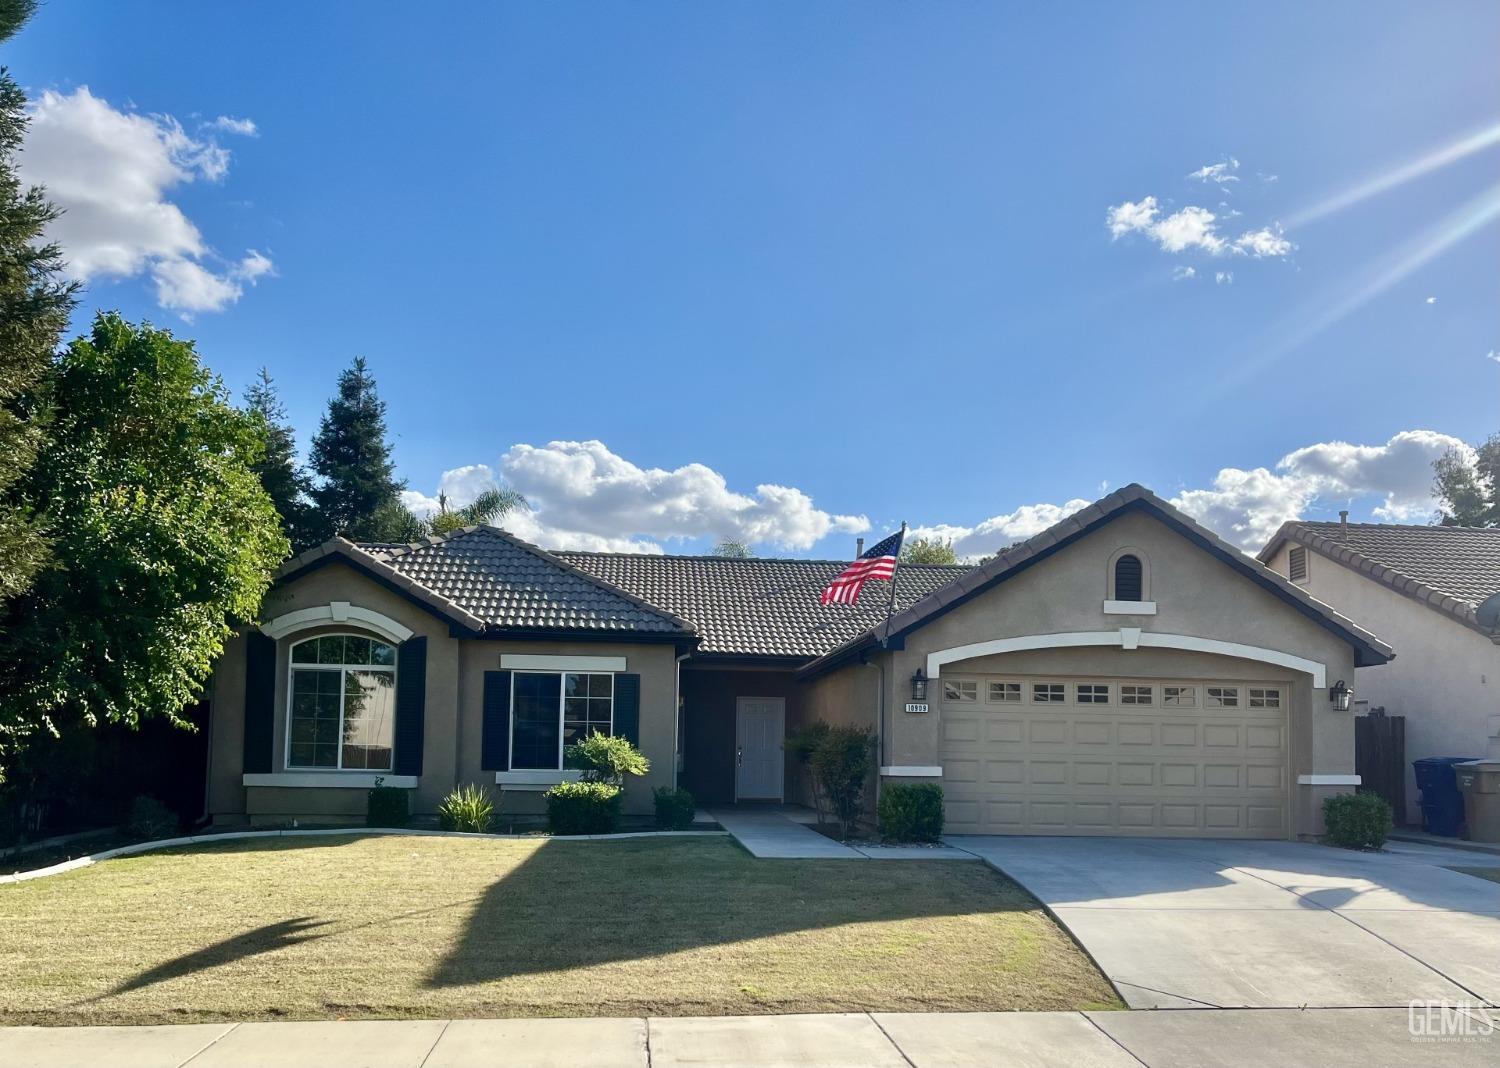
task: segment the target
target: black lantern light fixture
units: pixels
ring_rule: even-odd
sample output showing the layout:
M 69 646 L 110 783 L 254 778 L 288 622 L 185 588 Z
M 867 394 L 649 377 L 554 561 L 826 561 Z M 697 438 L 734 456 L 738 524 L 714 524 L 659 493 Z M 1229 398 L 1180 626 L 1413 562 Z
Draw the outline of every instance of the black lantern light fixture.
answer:
M 927 696 L 927 687 L 928 679 L 920 666 L 911 677 L 911 693 L 912 701 L 918 703 L 926 702 Z
M 1329 697 L 1335 711 L 1346 712 L 1350 710 L 1353 694 L 1353 690 L 1341 679 L 1330 688 Z

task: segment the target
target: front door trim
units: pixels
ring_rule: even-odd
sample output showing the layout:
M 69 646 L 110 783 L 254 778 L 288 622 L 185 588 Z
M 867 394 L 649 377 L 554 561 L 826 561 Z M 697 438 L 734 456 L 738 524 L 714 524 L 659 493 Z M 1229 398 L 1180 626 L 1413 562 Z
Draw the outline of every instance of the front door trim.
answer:
M 746 702 L 764 702 L 774 704 L 779 714 L 779 728 L 778 733 L 782 742 L 785 738 L 785 699 L 780 697 L 767 697 L 741 696 L 736 698 L 736 718 L 735 735 L 736 757 L 734 767 L 734 796 L 736 803 L 741 799 L 740 784 L 740 774 L 741 766 L 740 751 L 743 744 L 742 719 Z M 785 802 L 785 773 L 784 760 L 778 760 L 773 762 L 777 772 L 776 777 L 777 784 L 775 800 Z M 772 796 L 768 794 L 763 796 L 758 795 L 748 800 L 771 800 Z

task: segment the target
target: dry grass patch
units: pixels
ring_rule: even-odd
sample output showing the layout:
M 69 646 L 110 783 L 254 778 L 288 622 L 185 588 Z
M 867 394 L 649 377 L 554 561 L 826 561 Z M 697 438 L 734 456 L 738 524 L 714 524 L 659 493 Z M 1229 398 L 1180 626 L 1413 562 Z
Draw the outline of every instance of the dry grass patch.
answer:
M 1476 867 L 1461 866 L 1449 868 L 1450 870 L 1490 881 L 1500 883 L 1500 867 Z
M 599 842 L 493 841 L 403 837 L 242 840 L 120 859 L 58 877 L 0 887 L 0 1023 L 145 1023 L 280 1018 L 731 1014 L 756 1012 L 1046 1010 L 1119 1006 L 1110 987 L 1090 962 L 1019 886 L 976 862 L 756 861 L 727 840 L 715 838 Z

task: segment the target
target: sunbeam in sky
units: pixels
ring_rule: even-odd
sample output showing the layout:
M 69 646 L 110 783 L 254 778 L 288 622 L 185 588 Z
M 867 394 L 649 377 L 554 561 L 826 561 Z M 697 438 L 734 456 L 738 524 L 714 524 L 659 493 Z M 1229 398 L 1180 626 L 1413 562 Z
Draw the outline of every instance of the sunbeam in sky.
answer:
M 1495 123 L 1401 165 L 1370 178 L 1353 187 L 1331 196 L 1291 217 L 1284 225 L 1288 230 L 1304 226 L 1449 165 L 1500 143 L 1500 123 Z

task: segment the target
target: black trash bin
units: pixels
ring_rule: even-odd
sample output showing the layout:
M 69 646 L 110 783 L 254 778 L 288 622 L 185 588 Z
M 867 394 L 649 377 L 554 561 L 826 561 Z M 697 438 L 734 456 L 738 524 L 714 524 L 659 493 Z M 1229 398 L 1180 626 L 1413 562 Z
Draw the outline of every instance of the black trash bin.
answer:
M 1451 837 L 1461 836 L 1465 815 L 1463 793 L 1459 790 L 1454 766 L 1478 758 L 1470 757 L 1429 757 L 1413 761 L 1416 784 L 1421 796 L 1420 806 L 1422 813 L 1423 829 L 1429 833 Z

